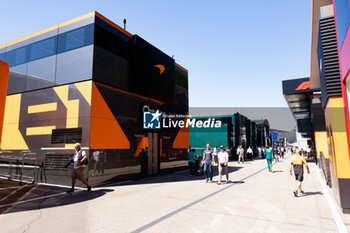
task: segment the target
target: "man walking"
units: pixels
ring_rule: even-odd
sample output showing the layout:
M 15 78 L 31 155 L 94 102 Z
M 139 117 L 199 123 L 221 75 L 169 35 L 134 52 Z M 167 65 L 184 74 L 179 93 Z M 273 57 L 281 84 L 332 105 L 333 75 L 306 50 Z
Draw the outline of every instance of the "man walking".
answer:
M 204 164 L 204 171 L 206 178 L 206 184 L 209 180 L 210 183 L 212 183 L 213 174 L 212 167 L 214 163 L 214 154 L 212 150 L 210 148 L 210 144 L 207 144 L 206 147 L 206 149 L 203 154 L 203 160 L 202 160 Z
M 310 173 L 310 172 L 309 168 L 305 159 L 301 154 L 301 150 L 297 150 L 295 155 L 291 158 L 290 173 L 291 177 L 293 175 L 292 168 L 293 168 L 296 181 L 297 181 L 297 189 L 294 191 L 293 192 L 295 197 L 299 197 L 304 193 L 302 190 L 302 184 L 304 177 L 303 178 L 304 172 L 304 164 L 306 168 L 309 175 Z
M 243 165 L 244 163 L 244 150 L 241 145 L 240 145 L 237 150 L 238 160 L 238 165 L 241 161 L 242 160 Z
M 269 172 L 272 172 L 272 166 L 273 152 L 272 147 L 268 147 L 270 148 L 266 148 L 265 151 L 266 159 L 268 167 Z
M 275 145 L 273 149 L 273 150 L 275 162 L 279 162 L 279 152 L 277 147 Z
M 68 164 L 64 167 L 68 167 L 68 166 L 72 161 L 74 165 L 74 166 L 71 177 L 72 179 L 72 188 L 67 192 L 74 192 L 75 182 L 76 184 L 76 179 L 78 179 L 84 183 L 87 187 L 87 191 L 91 191 L 91 187 L 85 179 L 84 176 L 85 165 L 87 164 L 87 157 L 86 152 L 81 149 L 81 145 L 78 143 L 76 143 L 75 146 L 75 154 Z
M 222 170 L 225 170 L 226 177 L 226 181 L 227 183 L 229 182 L 228 165 L 229 157 L 228 159 L 228 154 L 225 150 L 224 146 L 222 144 L 220 147 L 220 152 L 218 154 L 218 159 L 219 175 L 219 179 L 218 184 L 221 184 L 222 172 Z

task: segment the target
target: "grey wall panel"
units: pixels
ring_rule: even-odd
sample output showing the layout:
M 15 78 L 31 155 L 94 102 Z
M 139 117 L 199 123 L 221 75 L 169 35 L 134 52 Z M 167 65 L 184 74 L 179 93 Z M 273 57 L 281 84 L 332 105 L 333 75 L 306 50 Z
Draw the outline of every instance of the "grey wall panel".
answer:
M 32 90 L 40 88 L 53 86 L 55 85 L 55 81 L 56 59 L 56 55 L 34 61 L 28 63 L 26 90 Z
M 61 84 L 70 83 L 85 80 L 92 79 L 93 59 L 93 44 L 79 49 L 77 49 L 57 55 L 56 79 L 56 83 Z
M 26 86 L 27 74 L 27 64 L 24 64 L 13 67 L 11 67 L 10 70 L 8 85 L 8 94 L 11 94 L 24 91 Z

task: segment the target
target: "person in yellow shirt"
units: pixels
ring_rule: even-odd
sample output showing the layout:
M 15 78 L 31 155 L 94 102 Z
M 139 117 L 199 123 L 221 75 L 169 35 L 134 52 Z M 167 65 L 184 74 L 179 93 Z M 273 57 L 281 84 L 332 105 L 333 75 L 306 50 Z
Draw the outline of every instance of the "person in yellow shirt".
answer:
M 305 159 L 301 154 L 301 150 L 297 150 L 295 155 L 291 158 L 290 173 L 291 177 L 293 175 L 292 168 L 293 168 L 296 181 L 297 181 L 297 189 L 294 191 L 293 192 L 295 197 L 298 197 L 305 193 L 302 190 L 302 184 L 304 177 L 304 164 L 306 168 L 309 175 L 310 173 L 310 172 L 309 168 Z

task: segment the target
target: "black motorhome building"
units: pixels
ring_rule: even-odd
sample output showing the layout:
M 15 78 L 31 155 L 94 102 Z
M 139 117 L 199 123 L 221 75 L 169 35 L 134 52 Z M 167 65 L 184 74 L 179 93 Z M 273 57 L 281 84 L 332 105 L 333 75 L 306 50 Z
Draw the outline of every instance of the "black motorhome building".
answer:
M 62 184 L 70 184 L 70 168 L 66 169 L 62 166 L 72 154 L 74 143 L 80 142 L 89 155 L 90 159 L 86 175 L 92 184 L 98 184 L 162 173 L 186 166 L 189 141 L 188 133 L 182 132 L 177 128 L 150 130 L 143 129 L 143 116 L 145 110 L 156 110 L 170 114 L 188 114 L 188 72 L 170 57 L 137 35 L 132 35 L 97 12 L 93 12 L 15 41 L 0 46 L 0 58 L 9 64 L 10 71 L 3 125 L 0 160 L 10 167 L 13 161 L 24 161 L 24 174 L 35 181 Z M 94 176 L 94 165 L 93 152 L 98 152 L 101 159 L 98 168 L 104 170 L 104 176 Z M 15 176 L 6 165 L 0 168 L 0 176 Z

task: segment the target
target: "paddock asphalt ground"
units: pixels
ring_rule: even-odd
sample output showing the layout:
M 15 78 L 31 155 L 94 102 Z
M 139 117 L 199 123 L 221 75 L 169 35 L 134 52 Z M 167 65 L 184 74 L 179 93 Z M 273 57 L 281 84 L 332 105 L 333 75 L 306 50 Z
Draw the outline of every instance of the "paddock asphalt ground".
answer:
M 311 174 L 305 176 L 304 188 L 305 196 L 295 198 L 292 192 L 295 186 L 294 176 L 289 176 L 289 157 L 273 165 L 273 174 L 267 171 L 265 160 L 253 160 L 240 165 L 235 162 L 230 162 L 230 183 L 217 185 L 217 175 L 211 184 L 205 183 L 203 177 L 190 177 L 187 170 L 167 175 L 157 176 L 145 179 L 95 187 L 91 193 L 81 190 L 72 194 L 65 194 L 66 188 L 50 186 L 46 194 L 40 194 L 35 188 L 16 204 L 11 206 L 0 216 L 1 232 L 132 232 L 305 232 L 345 232 L 350 230 L 350 216 L 342 214 L 324 183 L 322 175 L 314 164 L 310 164 Z M 214 168 L 214 176 L 218 170 Z M 44 185 L 38 185 L 43 189 Z

